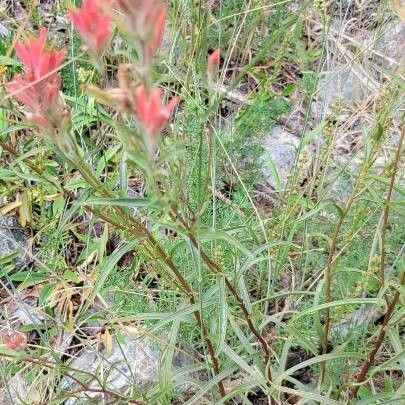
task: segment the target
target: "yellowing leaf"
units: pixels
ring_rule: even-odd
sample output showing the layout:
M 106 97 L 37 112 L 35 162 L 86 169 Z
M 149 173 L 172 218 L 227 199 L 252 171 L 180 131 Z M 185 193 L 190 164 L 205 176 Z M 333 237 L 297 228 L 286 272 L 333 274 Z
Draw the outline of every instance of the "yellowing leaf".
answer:
M 405 2 L 404 2 L 401 0 L 393 0 L 392 5 L 393 10 L 397 13 L 400 18 L 402 22 L 405 22 Z
M 67 313 L 66 328 L 68 332 L 73 333 L 74 329 L 74 321 L 73 308 L 73 304 L 71 300 L 69 300 L 68 303 Z
M 0 209 L 0 213 L 3 215 L 5 215 L 11 211 L 21 206 L 22 202 L 18 200 L 16 201 L 14 201 L 7 204 Z
M 53 194 L 45 196 L 44 199 L 46 201 L 53 201 L 61 197 L 63 195 L 60 193 L 55 193 L 57 194 Z
M 108 329 L 105 329 L 105 331 L 103 335 L 103 344 L 108 355 L 111 355 L 113 347 L 112 337 Z
M 141 333 L 140 329 L 136 327 L 132 326 L 125 326 L 126 331 L 130 334 L 135 336 L 139 336 Z
M 21 205 L 19 208 L 19 221 L 20 225 L 24 228 L 27 224 L 31 222 L 31 195 L 29 191 L 25 190 L 22 195 L 21 201 Z

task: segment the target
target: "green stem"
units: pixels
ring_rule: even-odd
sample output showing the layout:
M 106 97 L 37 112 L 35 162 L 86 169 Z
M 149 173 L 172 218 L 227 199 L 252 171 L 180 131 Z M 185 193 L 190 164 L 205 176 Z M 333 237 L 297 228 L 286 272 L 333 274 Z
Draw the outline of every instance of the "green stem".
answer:
M 138 239 L 140 235 L 145 238 L 152 250 L 153 254 L 156 254 L 159 258 L 171 271 L 177 280 L 178 284 L 181 288 L 182 292 L 186 295 L 191 305 L 196 304 L 196 299 L 190 286 L 170 257 L 164 250 L 158 242 L 143 224 L 119 207 L 115 207 L 121 216 L 136 228 L 130 228 L 132 234 L 134 234 Z M 104 197 L 114 197 L 113 193 L 107 190 L 98 178 L 94 174 L 92 168 L 80 157 L 76 157 L 72 162 L 83 177 L 94 190 L 98 192 Z M 209 332 L 203 321 L 200 311 L 196 310 L 194 314 L 197 324 L 201 327 L 203 336 L 210 356 L 215 376 L 220 373 L 218 360 L 216 356 L 214 346 L 209 335 Z M 225 389 L 222 381 L 219 381 L 218 388 L 222 398 L 226 395 Z

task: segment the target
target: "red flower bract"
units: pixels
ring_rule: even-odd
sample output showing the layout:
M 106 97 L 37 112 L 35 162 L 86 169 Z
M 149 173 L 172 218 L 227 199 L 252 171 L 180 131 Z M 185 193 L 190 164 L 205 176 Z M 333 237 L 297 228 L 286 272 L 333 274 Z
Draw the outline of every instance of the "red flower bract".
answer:
M 219 67 L 220 59 L 220 49 L 215 49 L 208 57 L 207 70 L 208 74 L 213 75 L 216 73 Z
M 30 121 L 35 124 L 49 129 L 55 125 L 51 122 L 58 105 L 59 94 L 61 85 L 61 80 L 57 71 L 66 54 L 65 50 L 58 51 L 46 47 L 46 42 L 47 32 L 45 28 L 41 28 L 38 37 L 29 37 L 25 43 L 17 43 L 15 47 L 17 55 L 23 64 L 24 73 L 16 76 L 12 82 L 6 84 L 6 89 L 9 94 L 25 105 L 29 114 L 27 115 Z
M 149 65 L 153 57 L 160 46 L 163 38 L 166 16 L 166 6 L 164 2 L 160 0 L 112 0 L 112 5 L 120 10 L 122 14 L 126 17 L 128 25 L 130 26 L 130 31 L 139 41 L 141 46 L 144 62 Z
M 12 331 L 7 333 L 3 332 L 0 332 L 0 338 L 3 342 L 6 347 L 11 350 L 19 350 L 23 349 L 26 344 L 26 336 L 24 333 L 17 331 Z
M 25 72 L 30 75 L 29 79 L 31 82 L 42 78 L 58 69 L 66 54 L 65 50 L 58 51 L 46 49 L 47 30 L 45 28 L 41 28 L 38 37 L 29 37 L 25 44 L 21 43 L 17 43 L 15 47 L 16 53 L 19 58 L 23 63 Z
M 140 86 L 137 90 L 135 96 L 135 112 L 139 121 L 149 137 L 155 139 L 162 129 L 168 124 L 173 112 L 179 101 L 178 97 L 172 98 L 167 105 L 164 105 L 162 98 L 162 93 L 160 88 L 156 88 L 149 92 L 145 86 Z
M 104 50 L 107 45 L 111 35 L 112 29 L 110 20 L 106 15 L 102 13 L 101 9 L 95 0 L 84 0 L 82 8 L 73 8 L 69 10 L 68 15 L 70 20 L 89 49 L 89 53 L 93 53 L 97 57 Z

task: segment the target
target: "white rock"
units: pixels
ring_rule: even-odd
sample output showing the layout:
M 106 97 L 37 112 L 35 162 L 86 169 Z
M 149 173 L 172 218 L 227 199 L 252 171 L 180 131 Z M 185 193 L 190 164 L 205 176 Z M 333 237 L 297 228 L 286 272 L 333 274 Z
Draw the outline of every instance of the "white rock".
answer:
M 34 404 L 38 404 L 43 403 L 39 389 L 39 385 L 35 383 L 29 385 L 21 374 L 17 374 L 7 380 L 7 386 L 2 388 L 0 392 L 0 405 L 17 405 Z
M 123 395 L 129 394 L 133 388 L 143 390 L 153 385 L 157 380 L 161 354 L 162 350 L 156 342 L 149 338 L 145 337 L 138 338 L 125 333 L 125 342 L 121 344 L 113 336 L 112 348 L 110 354 L 104 350 L 100 351 L 96 350 L 84 351 L 69 363 L 69 367 L 89 373 L 96 374 L 109 390 L 115 391 Z M 90 389 L 100 389 L 99 383 L 88 375 L 77 373 L 74 374 L 76 378 L 80 378 Z M 60 387 L 64 392 L 74 391 L 77 387 L 76 383 L 71 379 L 64 377 L 61 382 Z M 184 366 L 189 359 L 183 359 L 184 355 L 179 354 L 180 359 L 175 355 L 172 363 L 178 367 Z M 101 393 L 88 391 L 83 393 L 86 397 L 98 400 L 102 399 Z M 82 404 L 80 397 L 76 399 L 71 398 L 66 401 L 64 405 L 77 405 Z
M 391 28 L 386 31 L 381 38 L 377 39 L 375 50 L 386 58 L 377 58 L 383 66 L 385 68 L 390 67 L 395 68 L 398 66 L 402 66 L 402 73 L 404 70 L 405 40 L 405 23 L 399 23 L 391 26 Z
M 14 261 L 17 265 L 21 267 L 28 262 L 28 258 L 26 254 L 28 249 L 26 240 L 24 235 L 19 228 L 15 219 L 11 217 L 7 217 L 0 214 L 0 258 L 6 256 L 18 250 L 20 254 L 18 259 Z
M 311 107 L 312 115 L 316 122 L 320 121 L 330 114 L 334 105 L 340 104 L 341 107 L 354 107 L 361 102 L 369 91 L 368 83 L 359 79 L 350 66 L 336 66 L 333 71 L 326 73 L 319 81 L 315 98 L 315 102 L 313 102 Z
M 266 138 L 264 144 L 264 148 L 265 152 L 262 156 L 264 173 L 266 181 L 269 185 L 273 187 L 276 191 L 280 191 L 285 185 L 288 177 L 294 164 L 300 139 L 282 128 L 281 126 L 275 126 Z

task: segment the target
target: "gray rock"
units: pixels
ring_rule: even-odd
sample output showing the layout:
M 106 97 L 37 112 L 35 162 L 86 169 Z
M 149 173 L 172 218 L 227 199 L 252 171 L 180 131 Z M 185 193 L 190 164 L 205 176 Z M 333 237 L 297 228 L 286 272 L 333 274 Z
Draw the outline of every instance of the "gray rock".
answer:
M 264 175 L 268 184 L 277 191 L 281 191 L 286 184 L 287 180 L 295 161 L 298 147 L 301 139 L 291 134 L 280 126 L 275 126 L 265 140 L 264 145 L 265 152 L 262 156 L 264 167 Z M 304 149 L 303 153 L 307 153 L 307 148 Z
M 341 0 L 338 2 L 336 2 L 335 7 L 336 11 L 342 13 L 352 13 L 361 10 L 366 11 L 375 10 L 379 7 L 378 1 L 372 0 L 360 0 L 362 1 L 354 0 Z
M 9 29 L 4 25 L 0 21 L 0 37 L 7 37 L 9 33 Z
M 311 104 L 312 115 L 316 122 L 319 122 L 332 112 L 333 107 L 339 105 L 339 110 L 341 114 L 342 108 L 340 107 L 353 107 L 362 101 L 369 90 L 367 84 L 361 81 L 357 75 L 353 71 L 350 66 L 337 66 L 334 70 L 327 73 L 319 80 L 315 101 Z M 345 117 L 339 117 L 342 121 Z
M 15 294 L 12 300 L 3 307 L 7 310 L 8 318 L 13 323 L 14 327 L 18 328 L 22 325 L 34 324 L 38 324 L 46 319 L 45 315 L 38 306 L 38 299 L 36 296 L 21 294 Z
M 125 342 L 119 343 L 115 337 L 112 338 L 112 348 L 109 354 L 106 350 L 98 351 L 96 350 L 84 351 L 70 362 L 69 367 L 74 369 L 93 374 L 98 376 L 100 380 L 105 382 L 105 386 L 110 390 L 117 392 L 123 395 L 130 393 L 133 389 L 144 390 L 151 386 L 157 381 L 162 350 L 165 346 L 159 347 L 158 342 L 146 337 L 137 337 L 124 333 Z M 80 397 L 75 399 L 71 398 L 66 401 L 65 405 L 74 405 L 82 404 L 83 397 L 101 400 L 103 395 L 97 392 L 88 391 L 83 393 Z M 91 389 L 100 389 L 100 384 L 88 374 L 81 375 L 76 371 L 74 376 L 81 379 Z M 176 351 L 173 360 L 173 367 L 178 368 L 190 363 L 190 359 L 182 353 L 176 354 Z M 76 383 L 71 379 L 64 377 L 60 384 L 60 388 L 68 394 L 69 391 L 74 391 L 77 387 Z
M 43 398 L 41 398 L 40 390 L 38 384 L 28 384 L 23 375 L 17 374 L 7 380 L 7 386 L 1 387 L 0 392 L 0 404 L 5 405 L 14 405 L 37 404 L 42 403 Z M 47 389 L 43 389 L 42 392 L 45 393 Z
M 9 255 L 15 251 L 19 251 L 19 257 L 13 261 L 17 266 L 22 267 L 28 263 L 28 257 L 26 253 L 28 250 L 27 241 L 24 235 L 18 225 L 16 220 L 11 217 L 7 217 L 0 214 L 0 258 Z
M 352 182 L 350 176 L 344 172 L 340 173 L 340 169 L 338 166 L 329 168 L 327 172 L 327 179 L 324 186 L 326 193 L 326 197 L 335 201 L 339 204 L 344 204 L 349 197 L 352 191 Z
M 377 61 L 386 68 L 387 66 L 390 67 L 395 68 L 398 66 L 402 66 L 402 71 L 404 68 L 405 42 L 405 23 L 401 22 L 392 26 L 389 30 L 386 31 L 382 37 L 378 39 L 375 46 L 375 50 L 382 54 L 386 58 L 378 58 L 377 56 Z

